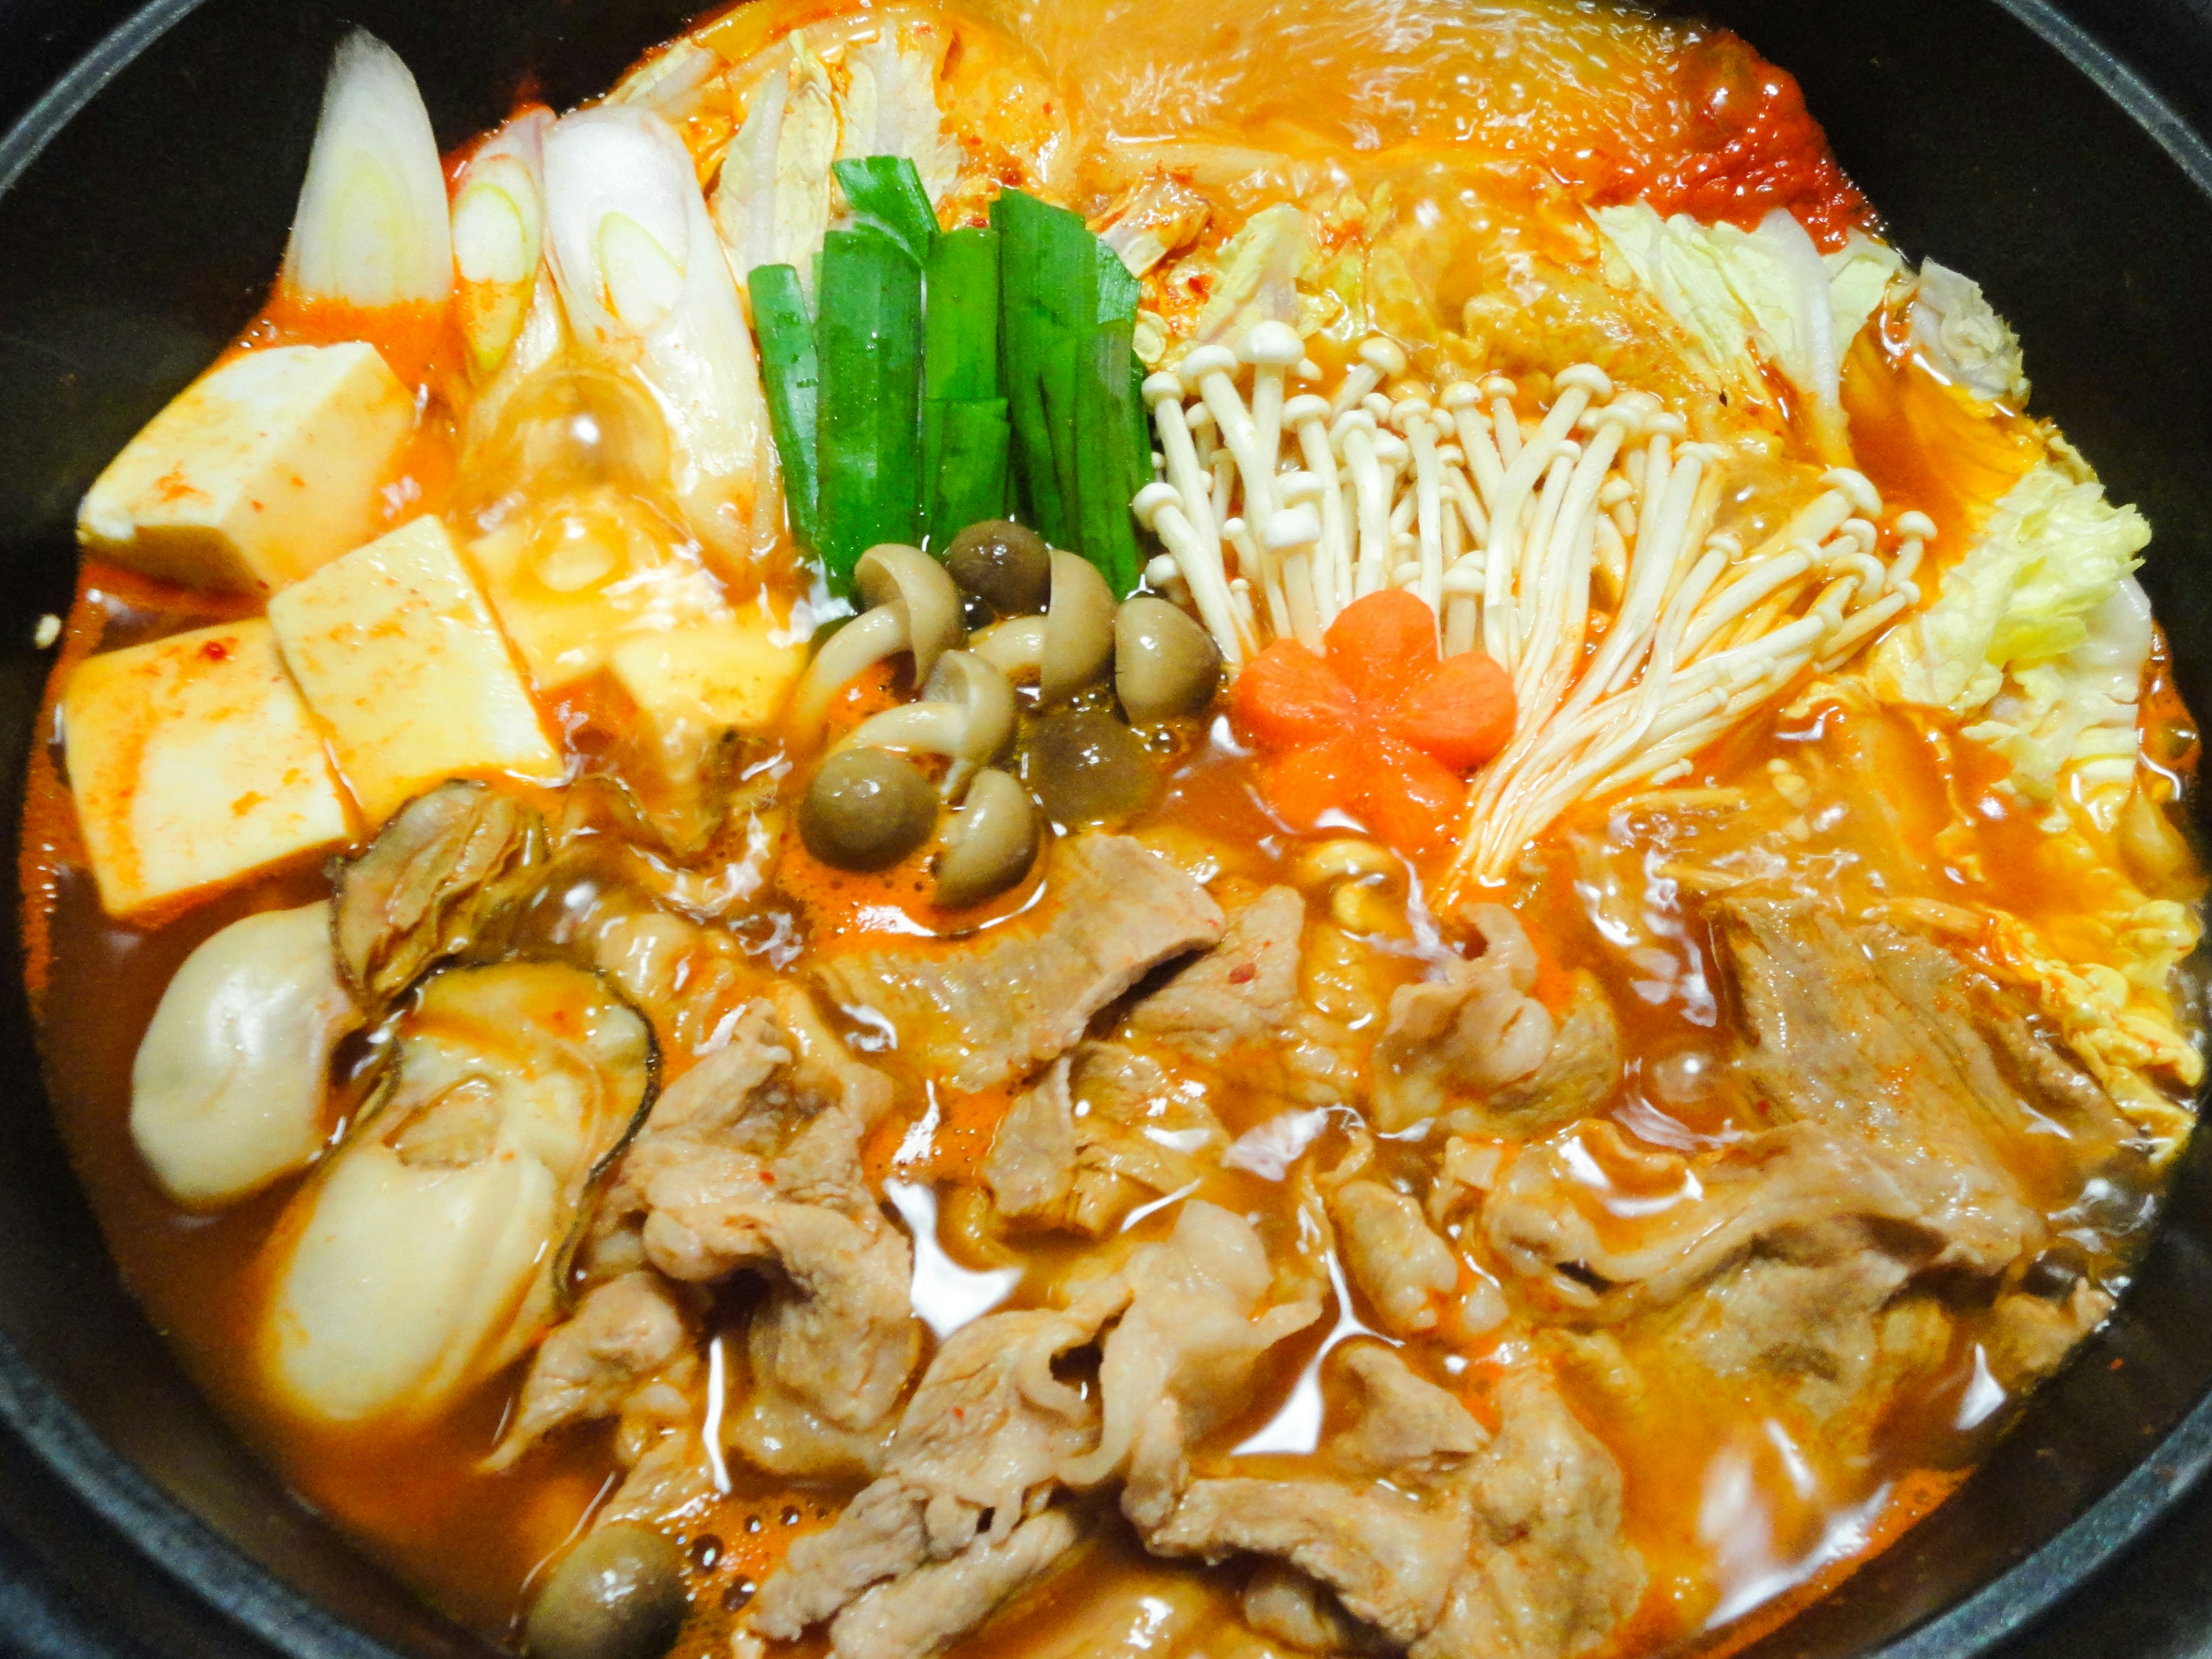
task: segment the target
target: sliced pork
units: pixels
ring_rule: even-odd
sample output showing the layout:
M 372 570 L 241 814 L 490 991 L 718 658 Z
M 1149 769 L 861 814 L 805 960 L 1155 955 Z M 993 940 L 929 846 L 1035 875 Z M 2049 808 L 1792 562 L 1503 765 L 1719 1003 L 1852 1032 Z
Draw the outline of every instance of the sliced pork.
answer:
M 836 957 L 816 965 L 815 976 L 833 1001 L 889 1022 L 904 1054 L 957 1090 L 981 1090 L 1025 1076 L 1073 1048 L 1093 1016 L 1162 963 L 1217 941 L 1224 924 L 1219 908 L 1192 877 L 1127 837 L 1089 835 L 1056 844 L 1048 873 L 1049 896 L 1037 913 L 961 941 Z

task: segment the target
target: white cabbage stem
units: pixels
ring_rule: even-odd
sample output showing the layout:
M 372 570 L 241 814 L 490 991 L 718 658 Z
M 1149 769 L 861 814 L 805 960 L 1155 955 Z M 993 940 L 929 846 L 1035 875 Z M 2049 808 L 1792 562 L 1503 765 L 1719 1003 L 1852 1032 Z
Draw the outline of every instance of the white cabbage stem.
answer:
M 291 301 L 330 301 L 372 309 L 402 305 L 441 305 L 453 290 L 453 259 L 445 180 L 434 134 L 414 79 L 395 52 L 364 30 L 356 29 L 341 41 L 333 57 L 315 137 L 279 282 L 279 294 Z

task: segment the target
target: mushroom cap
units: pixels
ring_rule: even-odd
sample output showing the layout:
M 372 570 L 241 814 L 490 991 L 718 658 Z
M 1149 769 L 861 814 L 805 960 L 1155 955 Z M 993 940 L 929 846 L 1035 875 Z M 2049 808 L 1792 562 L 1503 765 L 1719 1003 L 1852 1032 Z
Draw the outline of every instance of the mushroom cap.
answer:
M 1318 514 L 1310 504 L 1301 503 L 1278 510 L 1267 523 L 1265 543 L 1271 550 L 1285 551 L 1310 547 L 1319 542 L 1322 528 Z
M 1282 419 L 1286 426 L 1296 427 L 1314 420 L 1328 421 L 1330 411 L 1330 405 L 1328 399 L 1314 393 L 1303 393 L 1286 401 L 1282 412 Z
M 908 544 L 880 544 L 866 550 L 855 566 L 855 581 L 865 604 L 872 610 L 896 601 L 904 605 L 908 619 L 908 644 L 913 654 L 916 680 L 927 680 L 942 653 L 959 647 L 966 638 L 962 600 L 957 588 L 942 565 L 921 550 Z
M 1156 481 L 1139 490 L 1133 500 L 1132 507 L 1144 527 L 1149 531 L 1153 529 L 1157 520 L 1163 509 L 1171 507 L 1180 513 L 1184 512 L 1184 503 L 1180 491 L 1171 483 L 1163 481 Z
M 1291 368 L 1305 356 L 1304 346 L 1294 329 L 1279 320 L 1269 319 L 1259 323 L 1246 333 L 1237 346 L 1237 354 L 1244 362 L 1258 366 Z
M 1095 566 L 1075 554 L 1055 549 L 1051 555 L 1052 582 L 1041 669 L 1040 694 L 1046 702 L 1060 701 L 1087 685 L 1103 672 L 1114 652 L 1115 603 L 1112 591 Z
M 1442 395 L 1441 404 L 1443 408 L 1452 410 L 1472 406 L 1480 402 L 1480 393 L 1479 386 L 1469 381 L 1457 380 L 1446 386 Z
M 1009 774 L 994 768 L 977 773 L 961 810 L 955 813 L 943 833 L 944 852 L 936 867 L 935 902 L 948 908 L 966 908 L 994 896 L 1018 883 L 1035 863 L 1039 844 L 1037 812 L 1026 788 Z
M 1377 434 L 1378 427 L 1371 411 L 1354 406 L 1338 416 L 1331 428 L 1330 435 L 1333 443 L 1340 446 L 1346 434 L 1356 430 L 1372 437 Z
M 1143 726 L 1204 710 L 1218 688 L 1222 654 L 1209 633 L 1179 607 L 1155 596 L 1139 594 L 1125 602 L 1116 617 L 1115 686 L 1124 710 L 1133 725 Z
M 1178 370 L 1186 388 L 1194 388 L 1206 377 L 1217 373 L 1234 375 L 1239 366 L 1236 355 L 1226 347 L 1217 344 L 1206 344 L 1194 349 L 1182 359 Z
M 1382 374 L 1385 378 L 1393 378 L 1405 372 L 1407 361 L 1404 351 L 1395 343 L 1382 336 L 1375 336 L 1364 342 L 1358 349 L 1358 356 L 1361 361 Z
M 1180 401 L 1185 392 L 1180 376 L 1170 371 L 1159 371 L 1149 374 L 1142 382 L 1140 391 L 1148 405 L 1156 405 L 1163 400 Z
M 1613 392 L 1613 384 L 1610 377 L 1595 364 L 1579 363 L 1568 368 L 1555 377 L 1554 385 L 1557 390 L 1577 388 L 1583 390 L 1595 398 L 1610 398 Z

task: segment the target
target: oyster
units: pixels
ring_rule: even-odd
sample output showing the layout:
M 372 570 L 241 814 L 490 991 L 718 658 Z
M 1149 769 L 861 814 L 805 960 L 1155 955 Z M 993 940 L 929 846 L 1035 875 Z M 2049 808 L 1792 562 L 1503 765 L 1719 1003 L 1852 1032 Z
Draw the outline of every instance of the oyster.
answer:
M 599 975 L 561 963 L 514 959 L 493 965 L 448 968 L 431 976 L 396 1024 L 390 1075 L 362 1127 L 296 1200 L 276 1234 L 281 1253 L 262 1335 L 264 1363 L 278 1393 L 305 1414 L 339 1422 L 426 1413 L 516 1358 L 559 1315 L 571 1242 L 589 1193 L 649 1109 L 657 1085 L 658 1055 L 647 1021 Z

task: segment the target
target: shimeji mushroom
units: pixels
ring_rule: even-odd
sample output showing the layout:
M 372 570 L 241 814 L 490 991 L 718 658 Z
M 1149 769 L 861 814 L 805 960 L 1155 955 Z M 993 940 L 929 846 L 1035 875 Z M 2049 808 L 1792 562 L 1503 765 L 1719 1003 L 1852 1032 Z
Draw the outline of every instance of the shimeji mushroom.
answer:
M 332 59 L 308 167 L 278 283 L 279 297 L 292 302 L 331 302 L 368 309 L 444 304 L 453 289 L 453 258 L 445 179 L 432 126 L 414 80 L 397 53 L 358 27 L 342 40 Z
M 1013 735 L 1018 705 L 1013 688 L 1005 675 L 982 657 L 970 651 L 948 651 L 939 657 L 918 701 L 876 714 L 854 728 L 840 743 L 837 750 L 872 747 L 942 755 L 951 762 L 939 788 L 943 799 L 957 801 L 976 771 L 1004 750 Z
M 1054 549 L 1049 553 L 1049 600 L 1044 615 L 1012 617 L 977 634 L 969 647 L 1011 678 L 1036 673 L 1041 698 L 1046 704 L 1063 701 L 1102 676 L 1113 655 L 1115 605 L 1112 592 L 1097 568 L 1078 555 Z
M 1146 726 L 1182 715 L 1197 714 L 1210 703 L 1218 686 L 1223 656 L 1207 633 L 1176 605 L 1143 593 L 1124 601 L 1115 618 L 1115 691 L 1132 725 Z
M 949 908 L 965 908 L 996 896 L 1022 879 L 1036 860 L 1039 841 L 1036 810 L 1027 790 L 1012 775 L 996 769 L 986 769 L 976 775 L 962 808 L 952 815 L 943 835 L 944 851 L 936 867 L 935 902 Z
M 915 682 L 928 680 L 941 653 L 962 646 L 966 638 L 960 594 L 943 567 L 917 547 L 883 543 L 864 553 L 855 568 L 855 580 L 866 611 L 831 636 L 817 653 L 793 695 L 793 720 L 801 729 L 817 729 L 833 696 L 855 677 L 876 663 L 902 652 L 912 653 Z

